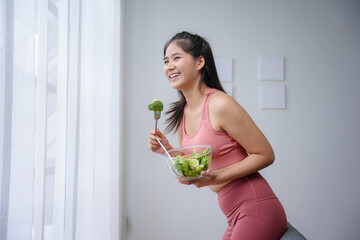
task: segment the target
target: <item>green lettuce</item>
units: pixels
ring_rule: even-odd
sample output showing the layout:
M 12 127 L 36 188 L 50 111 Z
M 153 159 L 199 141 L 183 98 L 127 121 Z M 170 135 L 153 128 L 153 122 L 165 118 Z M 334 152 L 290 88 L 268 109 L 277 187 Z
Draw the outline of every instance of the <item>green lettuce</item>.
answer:
M 206 171 L 208 167 L 209 163 L 209 157 L 206 153 L 210 151 L 210 148 L 209 148 L 197 153 L 194 149 L 192 154 L 187 156 L 183 156 L 177 155 L 173 163 L 173 168 L 180 174 L 187 177 L 196 177 L 200 175 L 201 171 Z

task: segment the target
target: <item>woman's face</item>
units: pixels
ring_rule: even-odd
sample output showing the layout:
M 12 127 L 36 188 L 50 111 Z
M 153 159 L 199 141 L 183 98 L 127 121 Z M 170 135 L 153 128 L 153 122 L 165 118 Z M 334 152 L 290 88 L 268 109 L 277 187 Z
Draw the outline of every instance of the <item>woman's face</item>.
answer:
M 178 46 L 176 42 L 172 42 L 168 47 L 165 54 L 164 59 L 164 73 L 170 82 L 173 88 L 179 90 L 185 90 L 193 87 L 197 85 L 201 78 L 201 72 L 203 57 L 195 58 L 190 54 L 182 50 L 182 48 Z

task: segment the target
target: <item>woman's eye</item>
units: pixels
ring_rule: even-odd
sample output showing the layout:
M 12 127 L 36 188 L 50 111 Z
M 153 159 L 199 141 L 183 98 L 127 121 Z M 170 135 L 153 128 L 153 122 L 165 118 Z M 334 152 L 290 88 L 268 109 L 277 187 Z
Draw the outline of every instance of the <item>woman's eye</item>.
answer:
M 167 61 L 166 59 L 164 62 L 165 65 L 169 63 L 168 59 Z
M 174 57 L 174 60 L 177 60 L 181 58 L 177 56 L 178 57 Z

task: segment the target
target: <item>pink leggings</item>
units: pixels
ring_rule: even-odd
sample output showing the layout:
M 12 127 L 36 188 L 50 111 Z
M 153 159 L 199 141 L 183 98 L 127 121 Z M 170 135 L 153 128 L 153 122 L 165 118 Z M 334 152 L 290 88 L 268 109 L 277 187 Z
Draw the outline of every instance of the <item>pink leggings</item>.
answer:
M 286 230 L 287 220 L 283 207 L 264 178 L 258 173 L 257 173 L 235 180 L 227 185 L 218 192 L 218 199 L 220 207 L 228 219 L 228 228 L 223 236 L 222 240 L 279 240 Z

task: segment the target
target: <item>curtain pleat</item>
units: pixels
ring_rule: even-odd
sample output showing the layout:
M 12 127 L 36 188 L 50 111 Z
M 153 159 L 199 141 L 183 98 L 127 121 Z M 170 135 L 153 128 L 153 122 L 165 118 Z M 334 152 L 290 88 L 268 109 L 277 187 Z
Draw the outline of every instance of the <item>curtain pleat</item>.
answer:
M 1 77 L 2 86 L 4 86 L 4 94 L 0 96 L 3 107 L 3 123 L 0 130 L 2 139 L 1 178 L 1 222 L 0 239 L 32 239 L 33 205 L 34 150 L 35 146 L 34 142 L 35 122 L 35 59 L 35 1 L 31 1 L 7 0 L 1 2 L 1 23 L 3 28 L 1 45 L 2 53 L 1 69 L 4 69 L 4 73 Z
M 1 86 L 3 86 L 1 97 L 1 109 L 3 109 L 1 130 L 3 134 L 2 139 L 2 159 L 1 170 L 2 174 L 1 181 L 2 185 L 1 186 L 0 227 L 0 239 L 6 239 L 7 235 L 9 207 L 10 178 L 11 164 L 11 141 L 12 137 L 11 133 L 12 125 L 12 109 L 13 75 L 13 45 L 14 35 L 13 31 L 14 25 L 14 15 L 13 2 L 7 1 L 5 6 L 1 6 L 1 20 L 5 20 L 5 24 L 1 21 L 2 29 L 1 56 L 8 60 L 0 62 L 5 65 L 1 66 L 2 71 Z
M 62 8 L 61 14 L 67 18 L 68 24 L 67 39 L 68 43 L 67 56 L 68 67 L 67 78 L 68 85 L 67 92 L 67 130 L 66 139 L 67 145 L 65 181 L 65 200 L 66 204 L 65 213 L 65 224 L 64 233 L 65 239 L 76 239 L 77 208 L 78 202 L 77 194 L 79 185 L 78 186 L 79 158 L 79 146 L 80 112 L 80 82 L 81 72 L 79 71 L 81 64 L 81 47 L 80 49 L 81 37 L 80 32 L 81 26 L 80 22 L 81 16 L 81 1 L 69 1 L 66 8 Z

